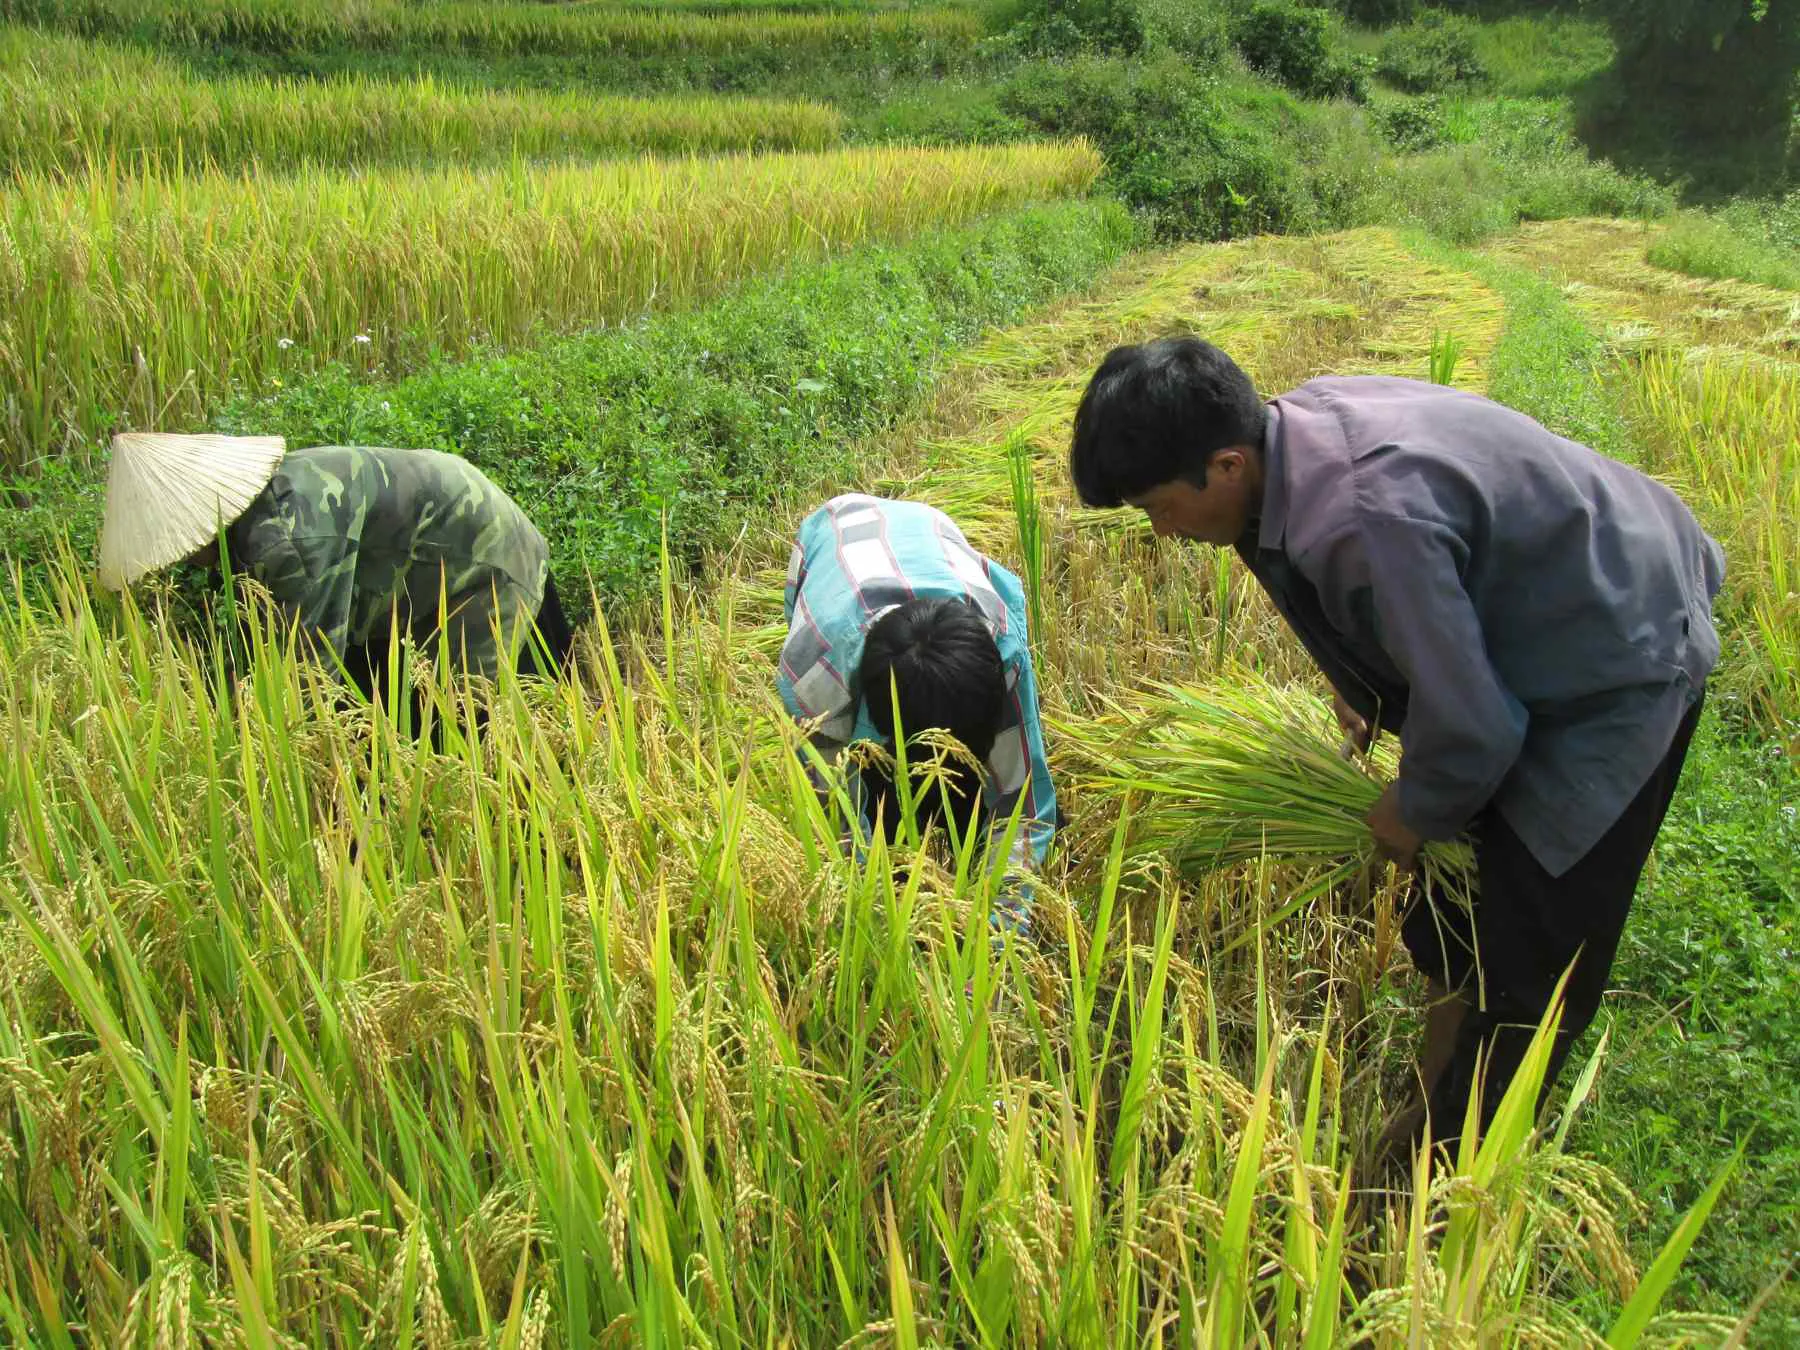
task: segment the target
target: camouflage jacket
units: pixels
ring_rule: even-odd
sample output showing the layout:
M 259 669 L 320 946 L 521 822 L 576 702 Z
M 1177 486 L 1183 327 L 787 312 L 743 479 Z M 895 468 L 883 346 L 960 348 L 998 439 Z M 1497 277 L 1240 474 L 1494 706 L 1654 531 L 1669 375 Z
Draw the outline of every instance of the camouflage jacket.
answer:
M 442 598 L 449 634 L 471 672 L 492 675 L 497 667 L 496 619 L 510 644 L 537 613 L 543 598 L 549 552 L 542 535 L 514 502 L 473 465 L 456 456 L 431 450 L 321 447 L 289 451 L 269 484 L 225 533 L 230 566 L 262 583 L 303 632 L 342 655 L 351 646 L 363 643 L 393 615 L 400 629 L 423 641 L 438 632 Z

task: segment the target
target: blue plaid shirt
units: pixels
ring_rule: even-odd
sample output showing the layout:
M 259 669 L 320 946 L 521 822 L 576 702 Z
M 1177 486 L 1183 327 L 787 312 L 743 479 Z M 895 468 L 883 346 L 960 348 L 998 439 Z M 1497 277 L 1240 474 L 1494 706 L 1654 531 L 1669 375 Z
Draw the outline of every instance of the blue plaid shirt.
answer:
M 986 760 L 982 803 L 995 837 L 1007 830 L 1016 811 L 1021 819 L 1008 859 L 1015 872 L 1033 871 L 1042 864 L 1054 836 L 1057 807 L 1045 754 L 1034 674 L 1027 643 L 1026 601 L 1021 583 L 1011 571 L 976 551 L 946 514 L 922 503 L 846 493 L 829 501 L 802 521 L 789 564 L 784 597 L 789 633 L 781 653 L 777 685 L 786 708 L 796 720 L 818 723 L 810 739 L 825 761 L 832 764 L 853 741 L 883 741 L 858 694 L 858 670 L 868 628 L 897 606 L 919 597 L 962 598 L 979 609 L 993 633 L 1005 673 L 1008 694 L 999 734 Z M 1013 926 L 1022 927 L 1030 886 L 1013 886 Z

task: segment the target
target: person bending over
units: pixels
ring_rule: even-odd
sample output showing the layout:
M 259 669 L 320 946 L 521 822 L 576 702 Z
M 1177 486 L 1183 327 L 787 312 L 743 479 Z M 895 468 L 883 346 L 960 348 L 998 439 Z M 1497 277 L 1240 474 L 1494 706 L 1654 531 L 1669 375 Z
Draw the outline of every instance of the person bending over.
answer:
M 1243 371 L 1217 347 L 1188 336 L 1113 349 L 1093 374 L 1075 418 L 1069 467 L 1083 502 L 1143 509 L 1158 535 L 1234 548 L 1335 688 L 1338 719 L 1364 748 L 1383 729 L 1400 736 L 1400 771 L 1367 818 L 1380 851 L 1409 868 L 1422 842 L 1472 834 L 1480 881 L 1474 914 L 1419 894 L 1404 921 L 1404 941 L 1432 987 L 1418 1098 L 1392 1120 L 1382 1144 L 1397 1153 L 1428 1118 L 1435 1140 L 1454 1140 L 1485 1057 L 1479 1120 L 1488 1126 L 1563 972 L 1574 962 L 1545 1092 L 1597 1010 L 1643 863 L 1670 802 L 1720 646 L 1710 610 L 1723 578 L 1724 555 L 1671 490 L 1486 398 L 1433 384 L 1388 377 L 1319 377 L 1264 404 Z
M 804 519 L 792 550 L 784 596 L 789 632 L 780 657 L 778 687 L 788 714 L 813 728 L 809 740 L 826 764 L 834 764 L 854 742 L 874 742 L 893 754 L 897 722 L 906 739 L 918 823 L 945 818 L 960 834 L 975 826 L 1000 839 L 1016 824 L 1008 854 L 1009 881 L 992 915 L 996 928 L 1029 932 L 1030 877 L 1042 864 L 1056 831 L 1057 801 L 1047 766 L 1027 630 L 1024 592 L 1015 574 L 974 550 L 947 515 L 922 503 L 848 493 L 831 499 Z M 893 773 L 867 763 L 847 775 L 862 842 L 877 821 L 892 840 L 902 813 Z M 929 732 L 949 733 L 981 767 L 948 759 L 936 784 L 919 765 L 932 756 Z
M 546 541 L 522 510 L 475 466 L 454 455 L 428 450 L 325 446 L 288 451 L 279 437 L 186 436 L 136 433 L 115 437 L 100 551 L 100 580 L 116 590 L 175 562 L 212 563 L 222 550 L 229 568 L 262 584 L 319 657 L 341 667 L 366 696 L 374 697 L 393 637 L 410 635 L 428 656 L 444 637 L 459 668 L 491 678 L 508 661 L 527 673 L 553 674 L 567 659 L 573 637 L 550 577 Z

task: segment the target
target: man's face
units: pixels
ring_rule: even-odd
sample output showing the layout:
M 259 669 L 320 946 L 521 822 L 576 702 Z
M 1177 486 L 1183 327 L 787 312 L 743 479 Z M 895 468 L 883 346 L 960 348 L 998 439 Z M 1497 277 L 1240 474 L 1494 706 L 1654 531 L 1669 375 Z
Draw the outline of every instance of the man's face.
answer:
M 1243 450 L 1232 448 L 1219 451 L 1208 464 L 1204 488 L 1181 478 L 1154 487 L 1139 496 L 1126 498 L 1127 504 L 1143 510 L 1158 537 L 1173 537 L 1223 546 L 1234 544 L 1242 535 L 1255 505 L 1254 490 L 1258 488 L 1253 467 Z

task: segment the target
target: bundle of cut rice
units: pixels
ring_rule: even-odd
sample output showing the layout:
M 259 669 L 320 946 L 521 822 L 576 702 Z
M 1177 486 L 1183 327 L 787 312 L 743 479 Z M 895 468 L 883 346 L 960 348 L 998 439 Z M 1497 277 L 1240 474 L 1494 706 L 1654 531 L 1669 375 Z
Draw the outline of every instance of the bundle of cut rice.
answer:
M 1378 860 L 1366 816 L 1397 767 L 1392 738 L 1378 744 L 1366 761 L 1346 757 L 1330 707 L 1310 691 L 1273 686 L 1249 678 L 1235 687 L 1159 685 L 1129 704 L 1112 703 L 1108 716 L 1063 724 L 1058 736 L 1076 747 L 1086 772 L 1077 776 L 1082 786 L 1134 798 L 1134 852 L 1165 852 L 1191 875 L 1258 859 L 1319 871 L 1321 887 L 1348 881 Z M 1428 842 L 1417 859 L 1420 872 L 1451 895 L 1468 895 L 1473 887 L 1473 854 L 1466 841 Z

